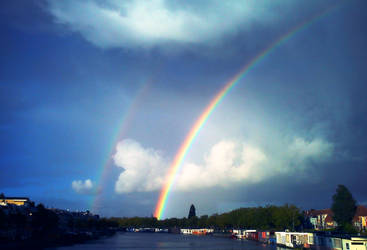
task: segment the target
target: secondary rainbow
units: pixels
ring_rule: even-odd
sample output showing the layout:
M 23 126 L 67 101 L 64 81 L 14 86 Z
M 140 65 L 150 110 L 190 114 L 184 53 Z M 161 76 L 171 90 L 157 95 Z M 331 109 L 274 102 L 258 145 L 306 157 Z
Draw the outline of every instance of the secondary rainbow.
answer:
M 340 1 L 338 5 L 333 5 L 296 26 L 281 36 L 268 46 L 254 58 L 244 66 L 242 68 L 238 73 L 229 80 L 210 102 L 195 122 L 175 156 L 166 176 L 166 180 L 161 190 L 157 204 L 154 213 L 154 217 L 161 219 L 164 212 L 169 194 L 181 165 L 191 146 L 194 140 L 209 117 L 214 110 L 234 86 L 255 66 L 272 51 L 300 31 L 306 28 L 329 12 L 341 3 Z
M 152 79 L 148 79 L 139 89 L 135 97 L 130 104 L 120 122 L 114 138 L 113 142 L 110 147 L 109 153 L 108 155 L 101 173 L 97 176 L 100 176 L 99 180 L 97 180 L 96 187 L 96 193 L 91 203 L 90 208 L 93 213 L 97 213 L 100 212 L 101 200 L 104 194 L 103 194 L 105 183 L 108 177 L 113 165 L 113 156 L 115 153 L 115 148 L 118 142 L 123 139 L 123 138 L 127 132 L 133 121 L 139 107 L 141 103 L 144 99 L 149 89 Z

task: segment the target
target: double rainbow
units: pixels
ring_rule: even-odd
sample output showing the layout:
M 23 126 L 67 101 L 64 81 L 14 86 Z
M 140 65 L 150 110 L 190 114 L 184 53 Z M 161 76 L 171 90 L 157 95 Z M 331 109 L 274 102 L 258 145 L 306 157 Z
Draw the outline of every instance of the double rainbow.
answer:
M 275 49 L 288 40 L 294 35 L 302 30 L 303 30 L 324 16 L 341 3 L 340 1 L 339 4 L 333 5 L 296 26 L 281 36 L 268 46 L 254 58 L 244 66 L 242 68 L 236 75 L 229 80 L 210 102 L 196 121 L 178 150 L 170 167 L 166 176 L 165 184 L 161 190 L 157 204 L 154 213 L 154 217 L 161 219 L 164 212 L 171 189 L 177 177 L 177 174 L 184 159 L 193 143 L 194 140 L 214 110 L 234 86 L 255 66 Z

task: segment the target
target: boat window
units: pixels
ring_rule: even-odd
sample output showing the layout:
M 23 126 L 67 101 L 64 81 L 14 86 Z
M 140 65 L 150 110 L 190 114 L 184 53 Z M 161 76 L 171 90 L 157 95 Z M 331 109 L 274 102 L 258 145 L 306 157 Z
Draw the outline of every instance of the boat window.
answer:
M 334 239 L 334 244 L 335 248 L 342 248 L 341 239 Z

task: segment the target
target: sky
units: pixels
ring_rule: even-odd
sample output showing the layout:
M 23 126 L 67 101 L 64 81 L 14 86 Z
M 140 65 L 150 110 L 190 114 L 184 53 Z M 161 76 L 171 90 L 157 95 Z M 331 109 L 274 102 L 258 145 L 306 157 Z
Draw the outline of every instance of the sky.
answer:
M 367 62 L 366 1 L 312 0 L 253 1 L 187 0 L 118 1 L 106 0 L 71 1 L 67 0 L 22 1 L 17 0 L 0 2 L 0 191 L 9 196 L 24 196 L 50 207 L 74 210 L 90 210 L 103 216 L 152 216 L 168 170 L 178 150 L 197 119 L 221 88 L 248 63 L 274 42 L 302 23 L 308 23 L 268 53 L 245 75 L 217 106 L 194 140 L 177 174 L 167 201 L 163 218 L 187 216 L 190 205 L 194 203 L 198 215 L 222 213 L 239 207 L 294 204 L 304 209 L 330 207 L 337 184 L 343 184 L 350 190 L 358 203 L 367 205 L 366 181 L 367 177 L 367 135 L 366 68 Z

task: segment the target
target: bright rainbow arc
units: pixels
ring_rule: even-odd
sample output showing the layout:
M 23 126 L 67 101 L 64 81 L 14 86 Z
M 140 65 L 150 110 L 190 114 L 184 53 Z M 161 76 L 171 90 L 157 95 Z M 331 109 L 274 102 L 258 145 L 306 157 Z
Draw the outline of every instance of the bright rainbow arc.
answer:
M 315 15 L 311 18 L 294 27 L 289 31 L 277 39 L 243 67 L 235 76 L 231 78 L 210 102 L 196 121 L 178 150 L 170 167 L 166 176 L 166 182 L 161 190 L 155 210 L 154 215 L 159 221 L 162 218 L 170 191 L 177 176 L 177 174 L 184 159 L 198 134 L 214 110 L 229 92 L 252 68 L 271 52 L 295 34 L 306 28 L 338 6 L 341 2 L 337 3 L 339 4 L 334 5 Z

